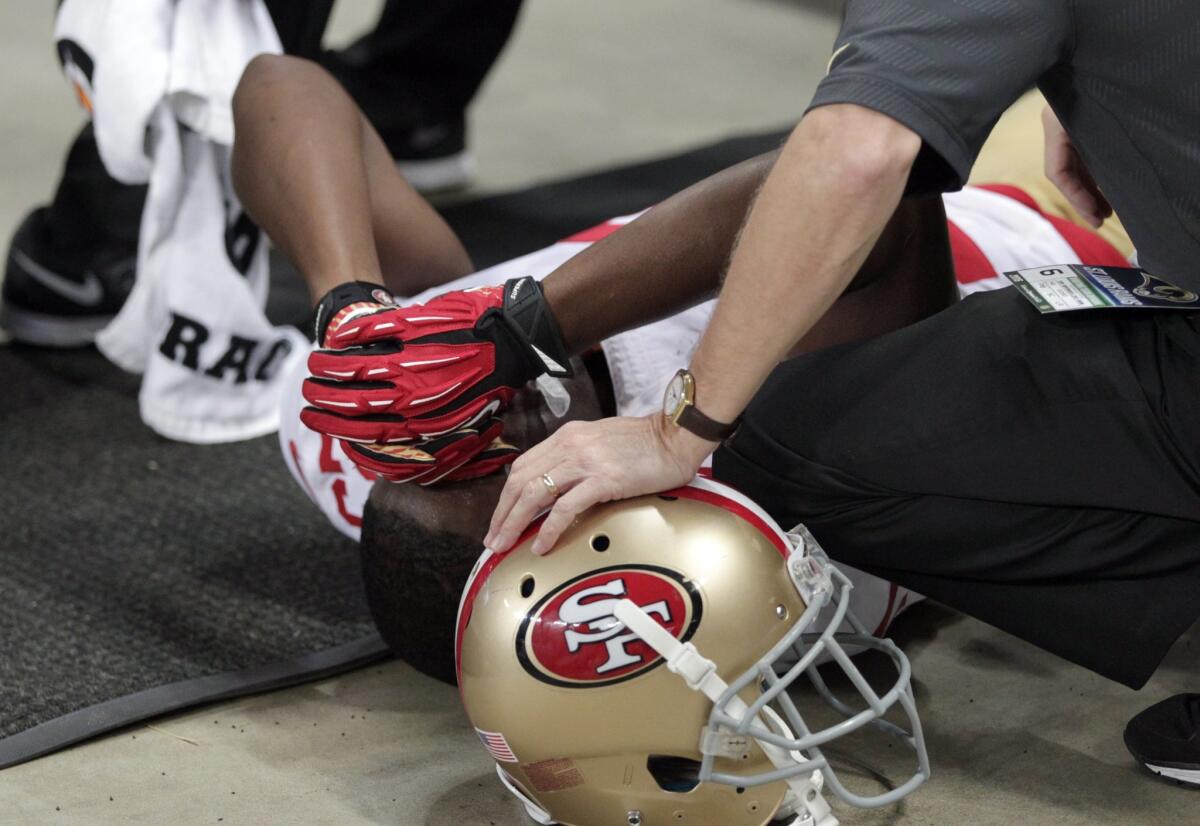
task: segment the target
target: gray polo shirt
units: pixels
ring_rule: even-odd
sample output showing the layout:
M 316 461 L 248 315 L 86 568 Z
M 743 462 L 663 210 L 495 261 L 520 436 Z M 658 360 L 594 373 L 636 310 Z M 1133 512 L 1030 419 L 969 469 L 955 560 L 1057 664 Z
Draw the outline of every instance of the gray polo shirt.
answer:
M 852 102 L 887 114 L 919 134 L 925 143 L 909 185 L 912 192 L 957 190 L 965 183 L 979 150 L 1002 112 L 1034 84 L 1043 92 L 1137 245 L 1140 264 L 1150 272 L 1200 291 L 1200 0 L 848 0 L 845 20 L 830 65 L 810 107 Z

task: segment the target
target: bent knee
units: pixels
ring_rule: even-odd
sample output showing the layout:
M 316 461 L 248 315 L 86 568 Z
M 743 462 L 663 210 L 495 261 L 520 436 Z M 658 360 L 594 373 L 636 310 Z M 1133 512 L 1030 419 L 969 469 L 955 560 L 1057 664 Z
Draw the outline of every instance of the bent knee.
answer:
M 265 89 L 283 84 L 297 82 L 314 73 L 327 74 L 319 65 L 308 60 L 292 56 L 263 53 L 251 59 L 244 69 L 235 89 L 232 101 L 235 119 L 245 115 L 256 99 Z

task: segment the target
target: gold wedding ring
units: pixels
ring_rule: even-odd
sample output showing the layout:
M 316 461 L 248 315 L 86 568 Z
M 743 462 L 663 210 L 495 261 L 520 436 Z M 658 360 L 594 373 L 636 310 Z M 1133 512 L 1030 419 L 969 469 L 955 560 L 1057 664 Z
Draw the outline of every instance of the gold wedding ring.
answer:
M 542 474 L 541 480 L 547 491 L 551 497 L 556 499 L 560 496 L 560 492 L 556 484 L 548 473 Z

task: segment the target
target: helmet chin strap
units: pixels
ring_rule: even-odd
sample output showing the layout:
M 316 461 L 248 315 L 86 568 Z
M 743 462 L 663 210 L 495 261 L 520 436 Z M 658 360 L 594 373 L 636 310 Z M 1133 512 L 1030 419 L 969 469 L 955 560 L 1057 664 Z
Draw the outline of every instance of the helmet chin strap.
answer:
M 613 615 L 662 657 L 670 671 L 683 679 L 691 690 L 699 692 L 716 704 L 729 686 L 717 673 L 715 663 L 701 655 L 691 642 L 683 644 L 631 600 L 623 599 L 614 607 Z M 790 826 L 838 826 L 838 822 L 821 792 L 824 779 L 818 770 L 809 774 L 788 778 L 786 782 L 795 798 L 797 817 Z M 755 739 L 760 748 L 778 770 L 794 766 L 798 761 L 792 754 L 776 745 Z M 750 710 L 736 694 L 727 702 L 726 709 L 730 715 L 744 720 Z M 777 715 L 773 715 L 777 724 L 786 727 Z
M 529 798 L 512 780 L 506 771 L 497 762 L 496 771 L 498 776 L 505 788 L 516 797 L 523 804 L 530 819 L 541 826 L 557 826 L 556 822 L 551 818 L 550 814 Z

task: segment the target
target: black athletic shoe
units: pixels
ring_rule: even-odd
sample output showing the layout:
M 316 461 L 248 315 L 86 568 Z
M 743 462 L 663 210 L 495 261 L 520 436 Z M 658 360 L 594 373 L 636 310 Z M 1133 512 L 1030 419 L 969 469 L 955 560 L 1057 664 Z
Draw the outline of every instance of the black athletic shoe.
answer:
M 394 70 L 380 69 L 372 56 L 375 48 L 368 34 L 342 51 L 323 51 L 320 62 L 339 82 L 355 100 L 378 132 L 404 177 L 419 192 L 428 193 L 460 189 L 469 185 L 475 177 L 475 161 L 466 144 L 466 114 L 461 108 L 433 105 L 427 101 L 442 99 L 435 90 L 406 86 L 394 80 Z
M 393 129 L 383 138 L 399 169 L 409 183 L 419 192 L 428 193 L 465 188 L 475 177 L 475 160 L 466 147 L 466 134 L 465 117 L 461 115 L 452 121 L 423 124 L 405 130 Z
M 1124 741 L 1131 754 L 1151 771 L 1163 777 L 1182 783 L 1200 786 L 1200 694 L 1179 694 L 1150 707 L 1133 718 L 1126 727 Z
M 15 233 L 9 248 L 0 304 L 0 325 L 15 341 L 47 347 L 77 347 L 92 343 L 97 332 L 109 323 L 128 297 L 134 281 L 136 250 L 127 243 L 114 243 L 105 248 L 91 245 L 74 249 L 53 243 L 47 208 L 38 208 L 28 215 Z

